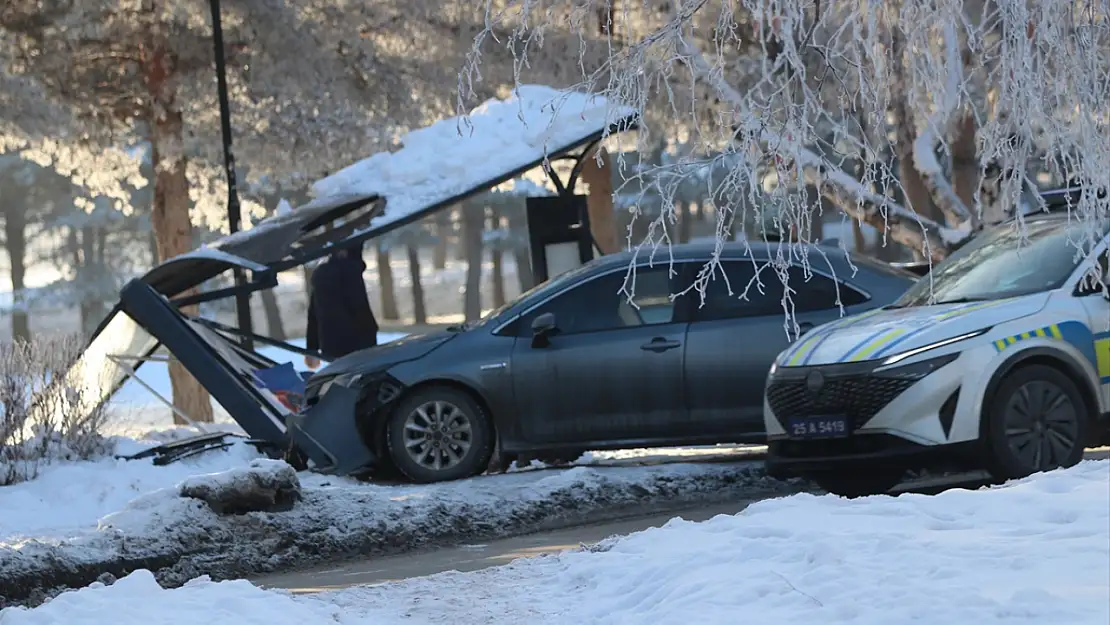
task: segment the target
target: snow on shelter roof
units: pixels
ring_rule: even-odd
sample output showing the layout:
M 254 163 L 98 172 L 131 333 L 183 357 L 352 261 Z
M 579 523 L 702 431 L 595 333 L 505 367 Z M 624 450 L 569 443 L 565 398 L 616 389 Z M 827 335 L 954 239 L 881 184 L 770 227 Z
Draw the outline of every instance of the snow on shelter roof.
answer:
M 255 224 L 252 228 L 226 236 L 201 248 L 173 258 L 148 272 L 143 279 L 165 295 L 178 294 L 236 265 L 254 271 L 287 269 L 323 256 L 338 247 L 353 246 L 407 224 L 444 206 L 513 178 L 551 158 L 556 157 L 607 134 L 632 128 L 638 116 L 636 109 L 614 103 L 599 96 L 535 85 L 520 85 L 507 100 L 490 99 L 465 116 L 446 119 L 403 135 L 401 150 L 375 154 L 313 184 L 314 200 L 291 211 L 282 211 Z M 313 233 L 327 223 L 337 227 L 329 234 Z
M 505 100 L 491 99 L 471 111 L 468 116 L 445 119 L 403 135 L 401 150 L 375 154 L 316 182 L 312 187 L 313 194 L 321 199 L 339 195 L 377 196 L 385 199 L 385 209 L 362 234 L 379 234 L 410 222 L 450 201 L 510 179 L 542 163 L 545 158 L 555 157 L 605 134 L 629 129 L 636 121 L 637 109 L 610 101 L 600 96 L 537 85 L 521 85 Z

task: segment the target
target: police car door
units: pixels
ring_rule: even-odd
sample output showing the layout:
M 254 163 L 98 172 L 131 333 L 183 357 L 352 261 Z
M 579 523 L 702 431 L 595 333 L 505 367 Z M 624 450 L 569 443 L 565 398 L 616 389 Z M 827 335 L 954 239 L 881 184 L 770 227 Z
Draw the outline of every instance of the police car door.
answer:
M 1078 278 L 1074 293 L 1080 303 L 1087 318 L 1086 321 L 1093 335 L 1096 360 L 1096 370 L 1101 380 L 1100 388 L 1104 405 L 1110 397 L 1110 259 L 1106 239 L 1093 249 L 1092 260 L 1085 260 L 1077 273 Z M 1086 277 L 1088 271 L 1093 271 L 1092 277 Z

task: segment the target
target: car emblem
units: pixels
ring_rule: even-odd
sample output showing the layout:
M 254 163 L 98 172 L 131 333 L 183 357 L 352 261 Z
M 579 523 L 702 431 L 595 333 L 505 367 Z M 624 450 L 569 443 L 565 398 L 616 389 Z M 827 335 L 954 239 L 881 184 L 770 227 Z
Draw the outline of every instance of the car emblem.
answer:
M 812 371 L 807 376 L 805 381 L 807 390 L 813 395 L 817 395 L 823 387 L 825 380 L 823 374 L 818 371 Z

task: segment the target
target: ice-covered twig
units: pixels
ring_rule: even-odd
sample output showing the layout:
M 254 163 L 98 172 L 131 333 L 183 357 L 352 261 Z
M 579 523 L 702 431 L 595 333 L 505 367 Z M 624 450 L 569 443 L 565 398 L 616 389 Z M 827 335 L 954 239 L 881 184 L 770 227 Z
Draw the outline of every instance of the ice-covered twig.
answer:
M 733 106 L 733 113 L 740 131 L 751 133 L 763 147 L 791 160 L 802 168 L 807 183 L 813 185 L 827 198 L 852 217 L 889 233 L 893 239 L 938 260 L 943 258 L 949 245 L 940 237 L 941 225 L 920 216 L 888 198 L 870 191 L 856 179 L 791 138 L 771 129 L 752 112 L 744 96 L 724 79 L 721 73 L 710 66 L 701 52 L 676 30 L 675 40 L 683 59 L 698 76 L 710 83 L 719 96 Z

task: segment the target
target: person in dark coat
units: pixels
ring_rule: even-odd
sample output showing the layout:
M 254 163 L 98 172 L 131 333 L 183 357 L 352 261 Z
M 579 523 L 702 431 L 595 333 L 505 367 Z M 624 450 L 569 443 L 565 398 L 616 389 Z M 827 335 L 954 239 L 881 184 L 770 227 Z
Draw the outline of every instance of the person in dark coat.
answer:
M 312 272 L 307 326 L 306 349 L 319 353 L 325 360 L 332 361 L 355 351 L 376 346 L 379 327 L 370 306 L 362 275 L 367 266 L 358 252 L 342 249 L 335 252 Z M 306 357 L 305 364 L 314 369 L 320 365 L 319 360 L 313 357 Z

